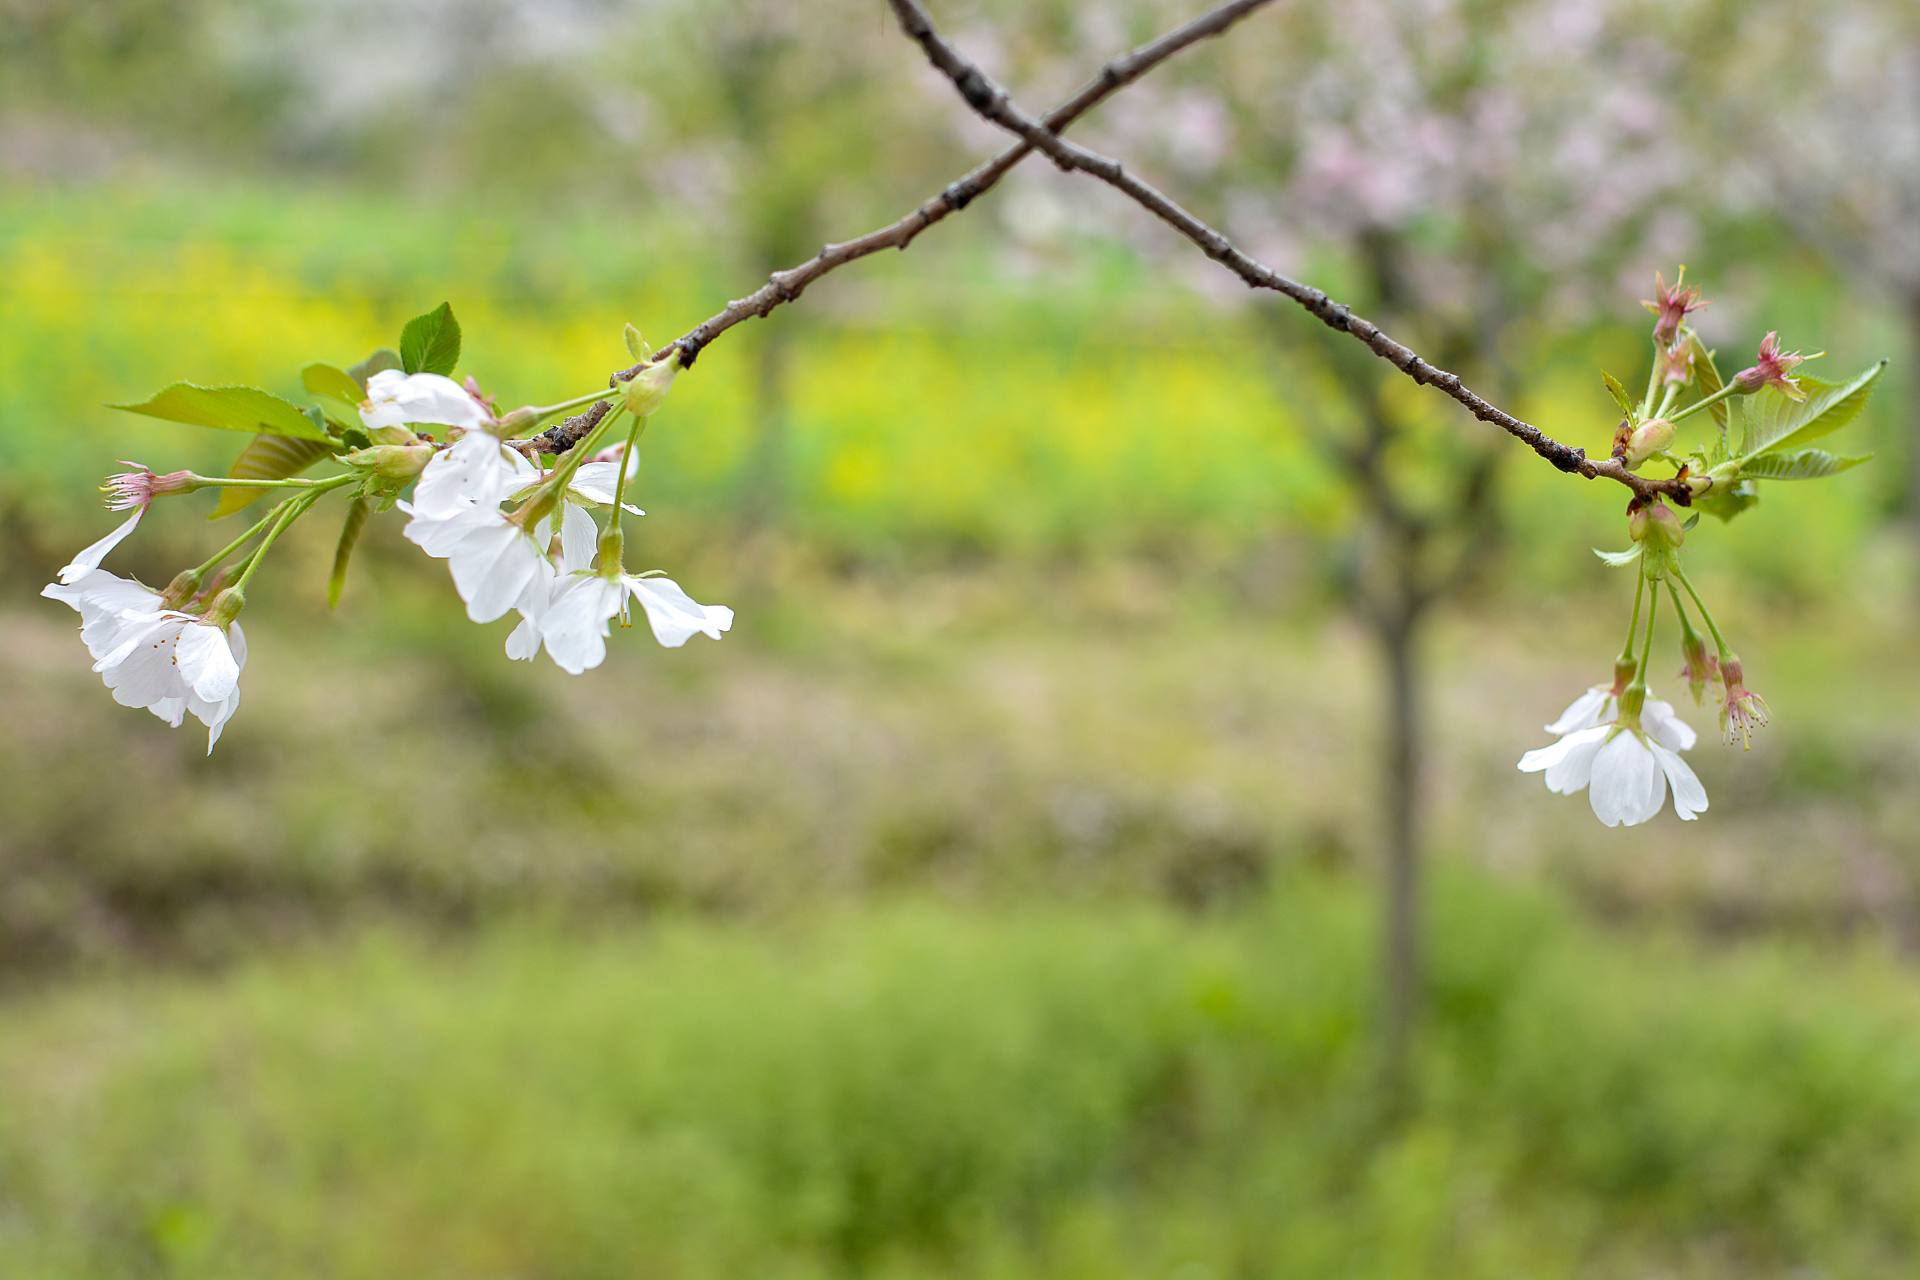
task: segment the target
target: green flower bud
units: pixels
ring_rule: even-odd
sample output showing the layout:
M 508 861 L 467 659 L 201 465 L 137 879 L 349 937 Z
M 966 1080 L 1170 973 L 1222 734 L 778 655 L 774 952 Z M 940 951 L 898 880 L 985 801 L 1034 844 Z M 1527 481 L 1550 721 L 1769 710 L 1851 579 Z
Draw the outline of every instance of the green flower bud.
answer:
M 207 620 L 216 626 L 225 627 L 231 624 L 244 608 L 246 601 L 244 593 L 238 586 L 225 588 L 213 599 L 207 613 Z
M 504 436 L 514 436 L 538 424 L 540 420 L 539 412 L 531 406 L 522 406 L 500 417 L 495 424 L 495 433 Z
M 431 444 L 420 442 L 411 444 L 382 444 L 345 454 L 341 460 L 352 466 L 371 471 L 385 478 L 405 481 L 418 475 L 432 458 L 435 451 Z
M 176 575 L 162 594 L 162 606 L 171 609 L 179 609 L 200 590 L 202 583 L 202 575 L 195 570 L 188 569 Z
M 1628 441 L 1625 457 L 1625 465 L 1630 469 L 1637 468 L 1655 454 L 1666 450 L 1672 443 L 1676 430 L 1673 423 L 1663 418 L 1656 418 L 1643 423 L 1632 431 Z
M 627 408 L 637 417 L 647 417 L 656 411 L 665 398 L 679 369 L 678 352 L 672 356 L 648 365 L 632 378 L 620 384 Z

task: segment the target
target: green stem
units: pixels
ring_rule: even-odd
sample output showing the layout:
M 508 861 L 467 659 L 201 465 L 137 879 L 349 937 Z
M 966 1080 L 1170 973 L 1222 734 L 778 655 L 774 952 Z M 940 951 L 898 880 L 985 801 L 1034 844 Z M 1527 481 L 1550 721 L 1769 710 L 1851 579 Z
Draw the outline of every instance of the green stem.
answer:
M 331 489 L 356 478 L 351 472 L 316 479 L 310 478 L 256 479 L 237 477 L 208 477 L 196 475 L 192 476 L 192 484 L 196 487 L 236 487 L 266 489 Z
M 278 519 L 268 531 L 262 541 L 249 558 L 231 589 L 243 593 L 267 552 L 285 529 L 289 526 L 317 501 L 318 494 L 308 493 L 289 498 L 280 505 Z
M 1654 343 L 1655 356 L 1649 374 L 1648 384 L 1639 415 L 1641 420 L 1646 420 L 1652 416 L 1662 368 L 1662 354 L 1659 342 L 1655 338 Z
M 1732 395 L 1739 394 L 1739 389 L 1735 383 L 1728 383 L 1713 393 L 1696 401 L 1675 413 L 1668 421 L 1677 423 L 1710 406 Z
M 1675 562 L 1670 571 L 1687 591 L 1701 615 L 1716 646 L 1718 657 L 1723 664 L 1731 658 L 1732 654 L 1721 633 L 1712 614 L 1684 571 Z
M 548 406 L 530 406 L 536 415 L 536 421 L 542 421 L 559 413 L 605 399 L 614 399 L 617 393 L 611 389 L 601 388 Z
M 619 462 L 612 509 L 605 543 L 613 549 L 617 563 L 619 559 L 618 554 L 623 544 L 624 493 L 631 461 L 638 442 L 646 427 L 649 418 L 635 415 Z
M 1670 576 L 1667 582 L 1668 590 L 1683 633 L 1683 641 L 1689 654 L 1698 642 L 1698 636 L 1693 627 L 1687 612 L 1684 607 Z
M 1638 630 L 1641 606 L 1646 584 L 1644 572 L 1636 573 L 1636 593 L 1628 633 L 1619 660 L 1623 662 L 1633 661 L 1633 648 L 1635 636 Z
M 293 499 L 288 499 L 276 505 L 262 518 L 219 551 L 190 572 L 200 577 L 204 577 L 282 514 L 282 508 Z
M 1637 688 L 1643 691 L 1647 688 L 1647 675 L 1650 665 L 1651 652 L 1655 630 L 1659 595 L 1657 589 L 1651 595 L 1648 605 L 1645 641 L 1639 666 L 1629 688 Z
M 1655 416 L 1659 418 L 1666 418 L 1681 393 L 1681 384 L 1669 384 L 1666 389 L 1660 407 Z

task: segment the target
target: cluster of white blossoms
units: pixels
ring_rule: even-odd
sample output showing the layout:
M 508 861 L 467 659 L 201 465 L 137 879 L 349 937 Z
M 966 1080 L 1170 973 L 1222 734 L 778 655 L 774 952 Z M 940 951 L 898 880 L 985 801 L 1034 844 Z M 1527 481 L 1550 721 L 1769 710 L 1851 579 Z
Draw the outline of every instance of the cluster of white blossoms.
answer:
M 465 432 L 424 466 L 411 502 L 398 504 L 411 516 L 404 535 L 432 557 L 446 560 L 471 620 L 488 623 L 514 610 L 522 619 L 505 643 L 510 657 L 531 660 L 543 647 L 558 667 L 577 675 L 603 662 L 612 619 L 627 623 L 628 599 L 639 602 L 659 643 L 676 648 L 698 633 L 718 639 L 733 623 L 729 607 L 700 605 L 669 578 L 628 573 L 619 562 L 619 513 L 645 514 L 621 499 L 621 489 L 637 468 L 638 458 L 621 445 L 592 460 L 546 476 L 477 421 L 454 423 Z M 599 506 L 612 510 L 606 537 L 590 512 Z M 559 493 L 543 501 L 541 488 L 558 483 Z M 436 377 L 414 374 L 409 382 Z
M 210 478 L 183 471 L 160 476 L 143 466 L 108 479 L 109 507 L 132 512 L 120 526 L 73 558 L 41 593 L 76 610 L 93 667 L 121 705 L 146 709 L 176 728 L 189 713 L 209 728 L 209 753 L 237 709 L 248 647 L 236 617 L 245 604 L 245 589 L 275 538 L 328 491 L 352 488 L 358 507 L 395 505 L 409 517 L 403 535 L 432 557 L 445 560 L 470 618 L 483 624 L 516 612 L 520 620 L 505 642 L 510 658 L 532 660 L 543 648 L 559 668 L 576 675 L 601 664 L 613 620 L 630 625 L 630 604 L 637 601 L 659 643 L 678 648 L 698 633 L 718 639 L 733 623 L 730 608 L 699 604 L 669 578 L 625 569 L 621 516 L 645 514 L 623 497 L 639 466 L 633 443 L 678 368 L 671 357 L 603 397 L 616 403 L 584 438 L 543 471 L 525 442 L 509 446 L 505 433 L 594 397 L 498 417 L 470 380 L 464 386 L 441 373 L 384 368 L 350 384 L 358 400 L 342 411 L 337 393 L 327 435 L 314 432 L 350 470 L 317 480 L 253 475 Z M 271 512 L 202 565 L 183 571 L 162 591 L 100 567 L 159 497 L 220 485 L 250 491 L 289 490 Z M 192 422 L 204 401 L 156 399 L 139 410 Z M 628 441 L 591 453 L 588 449 L 624 413 L 633 415 Z M 357 509 L 343 537 L 338 576 L 366 511 Z M 252 389 L 190 389 L 200 396 L 225 394 Z M 442 430 L 445 441 L 415 431 L 425 426 Z M 236 564 L 224 563 L 252 542 Z M 331 386 L 348 388 L 343 372 Z

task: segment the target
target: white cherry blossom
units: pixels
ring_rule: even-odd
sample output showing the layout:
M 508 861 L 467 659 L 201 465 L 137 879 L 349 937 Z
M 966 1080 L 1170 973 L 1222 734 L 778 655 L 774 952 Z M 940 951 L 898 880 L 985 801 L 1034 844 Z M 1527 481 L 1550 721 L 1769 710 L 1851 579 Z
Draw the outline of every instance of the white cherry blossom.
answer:
M 146 709 L 175 728 L 189 712 L 209 728 L 209 755 L 240 703 L 239 677 L 248 657 L 244 634 L 237 622 L 221 626 L 205 618 L 170 609 L 158 608 L 119 613 L 112 649 L 97 654 L 94 668 L 121 705 Z
M 371 375 L 366 384 L 367 398 L 359 407 L 360 417 L 369 429 L 418 425 L 442 425 L 474 429 L 489 423 L 491 418 L 484 406 L 458 383 L 442 375 L 427 373 L 406 374 L 396 370 L 384 370 Z
M 1678 753 L 1693 746 L 1698 737 L 1664 701 L 1647 697 L 1637 724 L 1623 723 L 1618 717 L 1617 700 L 1606 686 L 1596 686 L 1574 702 L 1549 731 L 1562 733 L 1554 744 L 1525 753 L 1517 765 L 1523 772 L 1543 772 L 1548 790 L 1567 796 L 1587 789 L 1594 814 L 1607 826 L 1638 825 L 1659 813 L 1671 785 L 1676 815 L 1689 821 L 1708 808 L 1707 796 L 1696 775 Z
M 679 647 L 697 633 L 717 639 L 732 626 L 733 611 L 725 606 L 706 606 L 695 601 L 676 583 L 664 577 L 623 574 L 612 576 L 580 572 L 560 581 L 539 624 L 540 639 L 557 665 L 571 674 L 580 674 L 604 661 L 609 626 L 615 617 L 625 617 L 629 598 L 640 604 L 659 643 L 667 647 Z

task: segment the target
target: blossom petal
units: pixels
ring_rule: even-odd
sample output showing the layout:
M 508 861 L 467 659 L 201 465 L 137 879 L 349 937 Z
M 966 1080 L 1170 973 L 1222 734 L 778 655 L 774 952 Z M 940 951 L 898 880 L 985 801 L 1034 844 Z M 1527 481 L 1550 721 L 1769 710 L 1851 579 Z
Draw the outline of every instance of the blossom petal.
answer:
M 672 580 L 662 577 L 637 577 L 629 575 L 623 579 L 628 589 L 644 608 L 657 640 L 666 647 L 680 647 L 695 634 L 704 634 L 715 639 L 730 628 L 734 612 L 726 606 L 707 606 L 697 603 Z
M 407 424 L 440 425 L 476 428 L 490 421 L 487 411 L 458 383 L 443 375 L 428 373 L 405 374 L 398 370 L 383 370 L 372 375 L 367 382 L 367 401 L 359 409 L 364 422 L 370 429 Z
M 598 665 L 604 660 L 610 620 L 620 609 L 623 588 L 619 580 L 589 574 L 570 577 L 555 591 L 540 627 L 547 651 L 557 665 L 570 674 L 579 674 Z
M 1692 820 L 1708 808 L 1708 799 L 1703 786 L 1692 769 L 1680 755 L 1656 741 L 1652 745 L 1653 752 L 1671 786 L 1675 811 L 1682 820 Z
M 561 552 L 560 569 L 561 574 L 570 574 L 591 568 L 598 547 L 599 529 L 593 518 L 584 508 L 569 502 L 563 504 L 560 535 Z
M 1643 707 L 1642 724 L 1650 739 L 1674 751 L 1683 751 L 1693 748 L 1697 739 L 1696 732 L 1676 715 L 1674 707 L 1666 701 L 1649 697 Z
M 223 629 L 210 623 L 194 622 L 183 626 L 174 644 L 174 657 L 182 680 L 197 698 L 209 703 L 221 703 L 232 693 L 238 682 L 239 669 Z
M 105 556 L 134 531 L 145 513 L 146 507 L 141 507 L 111 532 L 81 551 L 66 565 L 59 570 L 57 576 L 60 584 L 71 585 L 88 573 L 97 569 Z
M 1625 730 L 1614 735 L 1600 750 L 1593 763 L 1589 793 L 1592 810 L 1606 826 L 1639 825 L 1657 814 L 1665 798 L 1664 777 L 1648 743 L 1635 731 Z
M 1568 751 L 1561 759 L 1546 770 L 1545 780 L 1548 790 L 1556 794 L 1567 795 L 1575 794 L 1589 785 L 1596 756 L 1605 743 L 1611 730 L 1611 725 L 1601 724 L 1568 736 Z
M 1589 728 L 1613 717 L 1608 713 L 1611 696 L 1607 686 L 1592 686 L 1569 705 L 1557 720 L 1545 726 L 1545 731 L 1551 734 L 1563 735 Z

